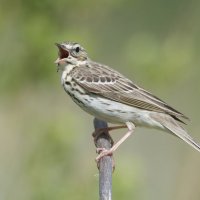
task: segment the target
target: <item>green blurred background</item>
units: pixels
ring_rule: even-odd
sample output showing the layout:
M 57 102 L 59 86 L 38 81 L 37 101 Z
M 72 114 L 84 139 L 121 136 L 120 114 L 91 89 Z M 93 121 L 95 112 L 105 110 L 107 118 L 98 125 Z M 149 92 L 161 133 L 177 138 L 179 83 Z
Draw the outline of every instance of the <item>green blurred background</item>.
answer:
M 60 84 L 60 76 L 56 71 L 54 61 L 57 57 L 57 50 L 53 42 L 74 41 L 81 43 L 86 49 L 91 59 L 111 66 L 120 71 L 146 89 L 151 91 L 191 118 L 187 128 L 193 137 L 200 141 L 199 105 L 200 99 L 200 55 L 200 1 L 174 0 L 122 0 L 105 0 L 97 1 L 87 0 L 83 1 L 65 0 L 56 1 L 50 0 L 17 0 L 13 1 L 5 0 L 0 0 L 0 155 L 0 200 L 55 200 L 68 199 L 83 200 L 98 199 L 98 173 L 94 159 L 96 155 L 93 141 L 91 134 L 93 130 L 92 117 L 80 110 L 65 93 Z M 138 128 L 135 133 L 115 154 L 116 171 L 113 175 L 113 199 L 168 200 L 200 200 L 200 154 L 176 138 L 156 130 L 148 130 Z M 125 130 L 111 133 L 115 140 L 122 136 Z

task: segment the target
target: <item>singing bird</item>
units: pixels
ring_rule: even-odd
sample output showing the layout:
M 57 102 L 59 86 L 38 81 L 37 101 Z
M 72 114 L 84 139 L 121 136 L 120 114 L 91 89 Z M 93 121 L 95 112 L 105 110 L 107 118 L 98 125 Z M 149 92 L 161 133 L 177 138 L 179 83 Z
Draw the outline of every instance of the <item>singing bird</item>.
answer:
M 58 50 L 58 57 L 55 62 L 57 66 L 57 70 L 61 72 L 61 83 L 65 90 L 71 97 L 74 102 L 80 106 L 83 110 L 99 119 L 115 124 L 121 124 L 117 127 L 127 127 L 128 129 L 127 133 L 115 144 L 109 150 L 103 149 L 96 159 L 97 161 L 105 155 L 111 155 L 133 132 L 137 126 L 147 127 L 160 129 L 170 133 L 180 138 L 187 143 L 200 152 L 200 147 L 180 124 L 183 123 L 182 118 L 188 119 L 185 115 L 173 108 L 156 96 L 140 87 L 117 71 L 105 65 L 90 60 L 85 49 L 79 44 L 75 42 L 63 42 L 61 43 L 56 43 Z

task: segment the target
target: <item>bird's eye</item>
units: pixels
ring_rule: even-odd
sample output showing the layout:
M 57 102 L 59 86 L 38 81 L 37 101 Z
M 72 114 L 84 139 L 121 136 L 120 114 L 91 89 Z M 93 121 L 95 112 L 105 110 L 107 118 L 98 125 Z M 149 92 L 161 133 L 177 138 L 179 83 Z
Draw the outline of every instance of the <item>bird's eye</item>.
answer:
M 76 53 L 79 53 L 80 49 L 80 47 L 76 47 L 75 49 Z

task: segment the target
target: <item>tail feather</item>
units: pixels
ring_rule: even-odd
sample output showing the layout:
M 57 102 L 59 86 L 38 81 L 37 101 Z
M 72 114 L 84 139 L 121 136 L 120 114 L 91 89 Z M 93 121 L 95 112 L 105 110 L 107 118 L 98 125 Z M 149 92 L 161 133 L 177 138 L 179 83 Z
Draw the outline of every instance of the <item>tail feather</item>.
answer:
M 166 116 L 154 116 L 154 120 L 156 117 L 156 121 L 157 121 L 164 127 L 169 131 L 187 143 L 195 149 L 200 152 L 200 144 L 196 143 L 194 140 L 180 124 L 174 119 L 170 116 L 168 115 L 164 115 Z
M 179 127 L 173 127 L 166 125 L 164 125 L 167 129 L 180 138 L 190 145 L 195 149 L 200 152 L 200 145 L 194 141 L 194 139 L 182 128 L 179 124 Z

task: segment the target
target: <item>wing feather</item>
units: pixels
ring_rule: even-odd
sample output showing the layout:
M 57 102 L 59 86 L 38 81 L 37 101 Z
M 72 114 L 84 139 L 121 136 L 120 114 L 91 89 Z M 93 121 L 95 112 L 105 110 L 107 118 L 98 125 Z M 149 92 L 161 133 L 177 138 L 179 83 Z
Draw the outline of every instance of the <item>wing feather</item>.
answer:
M 89 61 L 89 65 L 85 65 L 78 67 L 76 67 L 70 72 L 75 82 L 82 87 L 87 91 L 115 101 L 128 105 L 142 109 L 156 112 L 165 113 L 169 114 L 177 120 L 183 122 L 178 118 L 182 117 L 188 119 L 186 116 L 179 112 L 157 97 L 143 89 L 139 87 L 131 81 L 118 72 L 106 66 L 95 62 Z

